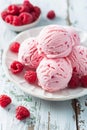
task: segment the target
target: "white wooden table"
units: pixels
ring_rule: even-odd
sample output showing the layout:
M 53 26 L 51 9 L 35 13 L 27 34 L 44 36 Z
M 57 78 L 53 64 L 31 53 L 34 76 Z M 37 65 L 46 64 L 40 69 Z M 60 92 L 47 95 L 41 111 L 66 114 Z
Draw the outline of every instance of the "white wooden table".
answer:
M 16 33 L 11 31 L 4 26 L 0 19 L 0 93 L 5 93 L 12 97 L 13 101 L 13 103 L 11 107 L 6 110 L 4 110 L 0 108 L 0 130 L 28 130 L 28 124 L 30 123 L 28 120 L 25 122 L 21 122 L 16 120 L 14 116 L 14 104 L 17 105 L 24 105 L 30 109 L 33 115 L 32 116 L 32 122 L 33 124 L 36 120 L 35 130 L 87 130 L 87 96 L 82 97 L 80 98 L 62 102 L 57 102 L 45 101 L 31 96 L 24 93 L 11 82 L 6 77 L 3 71 L 2 66 L 2 56 L 4 49 L 8 46 L 10 42 L 8 42 L 18 34 Z M 87 0 L 38 0 L 31 0 L 33 4 L 40 6 L 42 10 L 42 17 L 40 22 L 37 26 L 50 24 L 53 23 L 65 25 L 67 24 L 75 26 L 87 31 Z M 24 0 L 0 0 L 0 11 L 6 6 L 13 3 L 19 3 L 23 1 Z M 56 19 L 51 21 L 46 18 L 47 11 L 51 9 L 55 10 L 57 17 Z M 11 114 L 8 113 L 13 113 Z

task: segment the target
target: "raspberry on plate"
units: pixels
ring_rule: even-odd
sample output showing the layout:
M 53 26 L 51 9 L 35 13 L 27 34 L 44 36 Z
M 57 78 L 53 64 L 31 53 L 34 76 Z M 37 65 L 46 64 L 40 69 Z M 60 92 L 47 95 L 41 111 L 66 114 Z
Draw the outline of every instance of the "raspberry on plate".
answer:
M 68 85 L 68 88 L 74 89 L 80 86 L 80 80 L 78 76 L 78 75 L 73 74 L 70 81 Z
M 54 19 L 55 17 L 56 16 L 54 11 L 52 10 L 50 10 L 47 14 L 47 18 L 50 19 Z
M 16 117 L 18 120 L 22 120 L 26 118 L 30 117 L 30 113 L 28 109 L 26 107 L 22 106 L 18 106 L 16 109 Z
M 5 19 L 6 22 L 10 24 L 14 23 L 13 22 L 13 16 L 11 15 L 7 15 Z
M 3 19 L 4 21 L 7 15 L 8 15 L 7 11 L 3 11 L 1 14 L 1 15 Z
M 87 75 L 85 75 L 81 77 L 81 85 L 83 88 L 87 88 Z
M 19 16 L 21 20 L 23 25 L 28 24 L 30 24 L 33 20 L 33 18 L 31 14 L 26 12 L 24 12 L 19 15 Z
M 12 5 L 8 6 L 7 12 L 12 15 L 18 15 L 19 13 L 19 9 L 17 5 Z
M 22 25 L 21 20 L 18 16 L 13 16 L 13 20 L 12 25 L 17 26 L 18 26 Z
M 29 12 L 29 11 L 28 7 L 23 5 L 19 5 L 19 13 L 28 12 Z
M 0 106 L 4 108 L 10 104 L 11 102 L 11 98 L 9 96 L 5 95 L 0 95 Z
M 24 66 L 22 65 L 23 64 L 18 61 L 14 61 L 10 66 L 10 69 L 13 74 L 17 74 L 21 72 L 23 70 Z
M 37 78 L 36 72 L 31 70 L 28 71 L 27 70 L 24 76 L 25 80 L 29 83 L 31 84 L 35 83 L 35 82 Z
M 13 42 L 10 46 L 10 50 L 15 53 L 18 53 L 20 45 L 20 43 L 18 42 Z

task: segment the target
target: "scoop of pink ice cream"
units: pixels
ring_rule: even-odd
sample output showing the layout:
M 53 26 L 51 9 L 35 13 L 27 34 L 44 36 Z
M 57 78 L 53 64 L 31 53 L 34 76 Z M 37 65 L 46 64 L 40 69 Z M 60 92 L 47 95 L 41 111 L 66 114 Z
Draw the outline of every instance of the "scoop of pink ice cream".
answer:
M 62 89 L 66 88 L 69 81 L 70 81 L 72 74 L 72 69 L 71 62 L 67 59 L 63 58 L 55 59 L 50 59 L 44 58 L 40 63 L 38 67 L 37 68 L 36 73 L 37 71 L 38 84 L 45 90 L 49 92 L 55 92 Z
M 73 46 L 78 45 L 80 45 L 80 38 L 78 32 L 72 27 L 66 27 L 66 29 L 70 35 L 72 39 L 72 44 Z
M 71 61 L 71 62 L 73 69 L 74 73 L 79 75 L 80 76 L 87 75 L 87 48 L 83 46 L 75 46 L 73 49 L 72 53 L 70 54 L 69 58 Z
M 36 69 L 43 57 L 39 54 L 38 55 L 37 46 L 37 39 L 35 38 L 30 38 L 26 40 L 20 45 L 18 56 L 18 60 L 26 66 L 28 66 L 30 68 Z
M 38 47 L 37 45 L 38 51 L 41 55 L 42 54 L 46 55 L 48 58 L 52 58 L 65 57 L 69 55 L 72 49 L 72 39 L 70 35 L 66 29 L 62 26 L 54 25 L 49 25 L 47 26 L 43 29 L 42 30 L 39 35 L 38 38 Z

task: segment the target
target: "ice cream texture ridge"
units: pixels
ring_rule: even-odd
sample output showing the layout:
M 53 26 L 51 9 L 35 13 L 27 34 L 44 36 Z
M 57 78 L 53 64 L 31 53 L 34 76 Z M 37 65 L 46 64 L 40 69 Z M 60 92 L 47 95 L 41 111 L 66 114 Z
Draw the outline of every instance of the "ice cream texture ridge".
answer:
M 39 64 L 39 63 L 43 57 L 42 56 L 38 54 L 37 47 L 36 47 L 38 43 L 36 38 L 31 38 L 27 39 L 21 44 L 18 55 L 18 60 L 24 64 L 24 65 L 30 67 L 28 68 L 32 68 L 36 69 Z
M 79 75 L 79 77 L 86 75 L 87 75 L 87 48 L 81 45 L 80 38 L 78 31 L 74 28 L 73 27 L 69 27 L 58 25 L 48 25 L 42 29 L 37 37 L 31 37 L 23 41 L 23 42 L 20 46 L 18 54 L 18 61 L 19 61 L 25 66 L 29 67 L 29 69 L 35 69 L 37 76 L 38 86 L 39 86 L 44 90 L 50 92 L 54 92 L 67 88 L 70 81 L 74 72 L 75 75 Z

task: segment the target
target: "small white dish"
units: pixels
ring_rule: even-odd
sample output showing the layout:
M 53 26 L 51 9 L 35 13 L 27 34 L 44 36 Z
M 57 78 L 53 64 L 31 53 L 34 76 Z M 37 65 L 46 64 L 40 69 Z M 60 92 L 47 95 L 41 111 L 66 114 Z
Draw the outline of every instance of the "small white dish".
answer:
M 12 53 L 9 49 L 8 47 L 4 52 L 3 59 L 3 67 L 6 74 L 9 79 L 15 83 L 17 87 L 19 87 L 25 92 L 31 95 L 45 100 L 56 101 L 61 101 L 77 98 L 83 96 L 87 94 L 87 90 L 86 88 L 82 88 L 80 87 L 76 89 L 70 89 L 68 88 L 54 93 L 50 93 L 45 91 L 41 88 L 40 87 L 29 84 L 25 81 L 22 74 L 16 75 L 12 74 L 10 70 L 9 69 L 10 64 L 15 60 L 17 60 L 17 54 Z M 27 38 L 32 37 L 33 37 L 37 36 L 43 27 L 37 27 L 39 28 L 34 28 L 23 32 L 17 35 L 10 43 L 14 42 L 12 41 L 17 41 L 21 43 Z M 81 44 L 86 45 L 87 41 L 87 32 L 85 32 L 78 30 L 78 32 L 80 36 L 81 40 Z
M 2 22 L 11 30 L 17 32 L 19 32 L 27 30 L 31 28 L 31 27 L 35 27 L 39 22 L 41 18 L 41 13 L 37 20 L 29 24 L 24 25 L 20 26 L 15 26 L 8 23 L 4 21 L 2 17 L 1 18 Z M 2 12 L 6 10 L 8 8 L 5 8 Z

